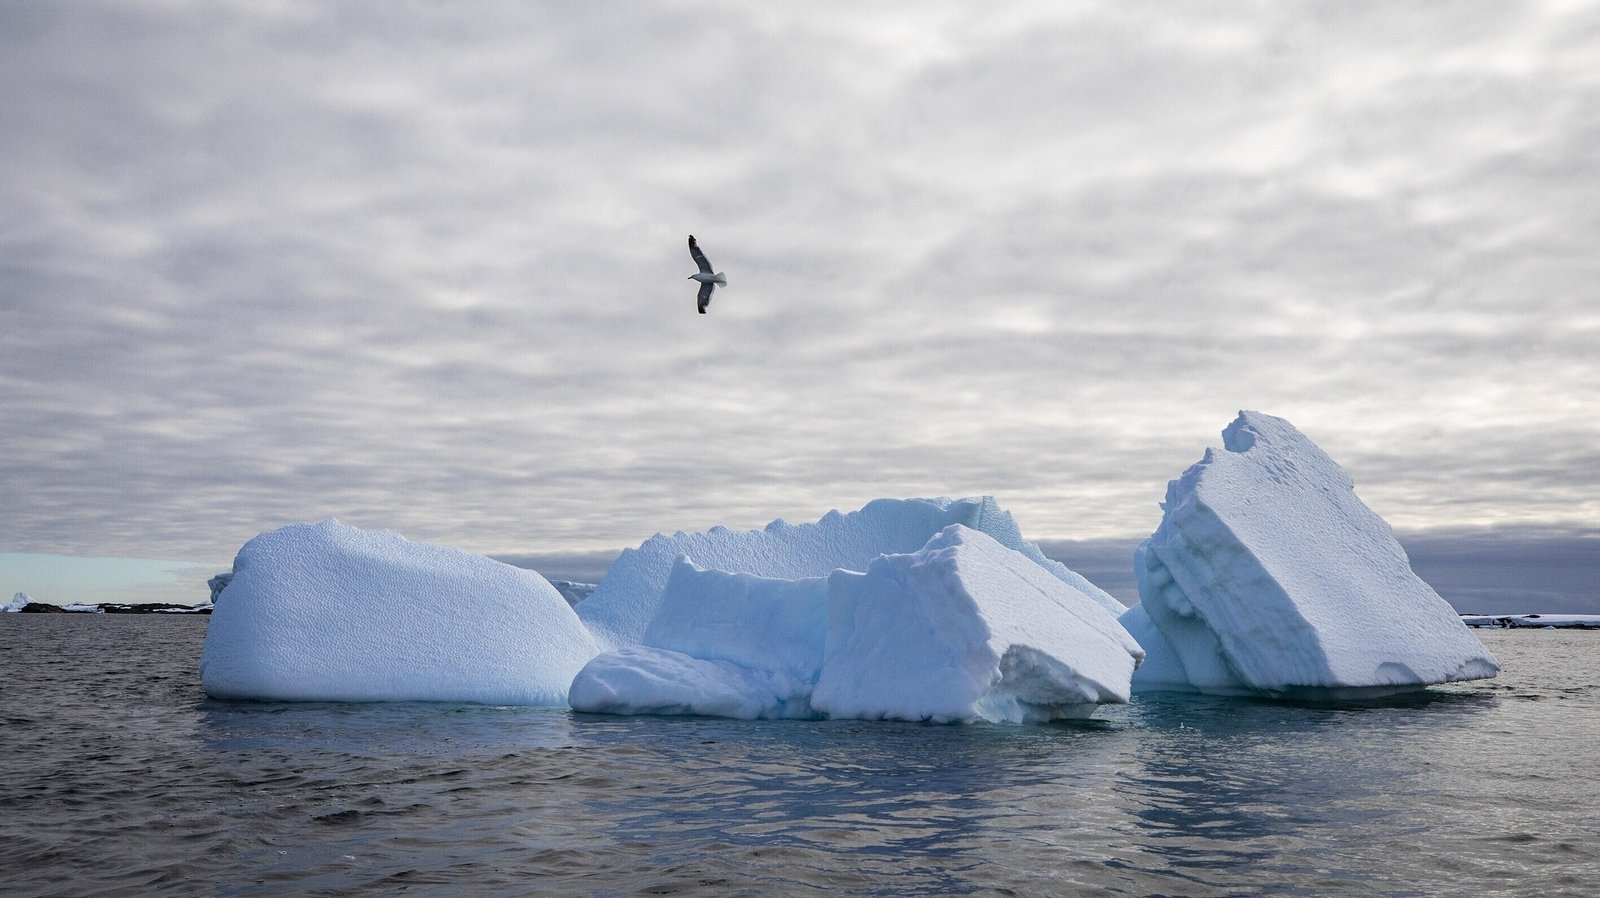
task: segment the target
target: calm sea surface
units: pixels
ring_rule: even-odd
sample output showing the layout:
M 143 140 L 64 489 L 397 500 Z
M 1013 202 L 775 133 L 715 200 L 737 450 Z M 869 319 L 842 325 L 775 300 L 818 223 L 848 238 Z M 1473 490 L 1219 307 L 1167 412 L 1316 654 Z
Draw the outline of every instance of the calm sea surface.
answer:
M 1075 725 L 1023 727 L 602 717 L 547 710 L 418 704 L 367 705 L 222 703 L 204 698 L 196 668 L 207 621 L 204 617 L 0 615 L 0 894 L 23 895 L 1040 895 L 1600 895 L 1600 632 L 1477 631 L 1505 664 L 1499 680 L 1436 689 L 1419 699 L 1353 708 L 1148 696 Z

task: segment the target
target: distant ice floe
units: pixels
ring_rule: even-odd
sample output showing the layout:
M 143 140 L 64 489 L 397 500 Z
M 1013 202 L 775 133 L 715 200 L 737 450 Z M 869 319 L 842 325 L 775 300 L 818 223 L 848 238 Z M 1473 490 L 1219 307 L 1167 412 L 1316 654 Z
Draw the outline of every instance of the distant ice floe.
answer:
M 597 584 L 576 582 L 562 579 L 549 579 L 548 581 L 563 597 L 572 606 L 576 606 L 590 596 L 597 589 Z
M 330 520 L 317 524 L 297 524 L 261 534 L 243 546 L 211 617 L 201 659 L 201 684 L 210 696 L 229 699 L 359 701 L 450 701 L 564 707 L 571 678 L 600 649 L 560 593 L 536 573 L 456 550 L 409 541 L 392 532 L 359 530 Z
M 1310 440 L 1284 419 L 1246 410 L 1223 433 L 1224 451 L 1207 450 L 1202 460 L 1169 484 L 1161 525 L 1137 550 L 1134 563 L 1142 602 L 1122 616 L 1122 622 L 1147 651 L 1147 661 L 1133 677 L 1134 690 L 1170 690 L 1314 698 L 1354 697 L 1415 689 L 1438 683 L 1496 676 L 1498 660 L 1465 628 L 1455 611 L 1411 570 L 1408 559 L 1386 523 L 1355 496 L 1349 476 Z
M 1466 626 L 1476 628 L 1535 629 L 1600 629 L 1600 614 L 1547 614 L 1532 613 L 1528 614 L 1462 615 L 1461 619 Z
M 214 605 L 218 598 L 231 581 L 233 576 L 232 570 L 216 574 L 207 581 L 207 584 L 210 594 L 209 602 Z
M 1021 553 L 962 524 L 950 524 L 914 552 L 880 555 L 859 572 L 836 568 L 826 576 L 785 579 L 702 568 L 680 555 L 639 644 L 598 656 L 579 672 L 569 697 L 576 710 L 612 713 L 693 714 L 748 718 L 815 717 L 913 720 L 1023 722 L 1087 716 L 1099 704 L 1129 700 L 1129 678 L 1143 652 L 1104 605 Z

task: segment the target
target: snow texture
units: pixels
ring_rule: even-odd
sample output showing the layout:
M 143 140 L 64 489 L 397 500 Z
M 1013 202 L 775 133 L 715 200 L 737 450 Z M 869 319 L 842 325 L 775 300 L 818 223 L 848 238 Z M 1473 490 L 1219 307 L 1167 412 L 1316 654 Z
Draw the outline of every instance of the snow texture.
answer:
M 592 595 L 577 606 L 578 614 L 600 641 L 614 648 L 640 643 L 656 610 L 677 558 L 686 556 L 708 569 L 783 579 L 822 577 L 837 569 L 864 571 L 878 555 L 915 552 L 942 529 L 956 523 L 988 534 L 1003 545 L 1017 551 L 1061 581 L 1087 595 L 1114 615 L 1123 612 L 1124 605 L 1064 565 L 1045 557 L 1036 545 L 1023 539 L 1014 518 L 991 497 L 959 499 L 878 499 L 849 514 L 832 511 L 815 523 L 792 525 L 777 519 L 759 531 L 735 531 L 719 526 L 702 533 L 657 534 L 635 549 L 624 550 Z
M 696 714 L 750 718 L 827 717 L 949 722 L 982 720 L 1020 722 L 1085 716 L 1101 703 L 1128 701 L 1130 677 L 1142 651 L 1102 603 L 986 534 L 953 523 L 915 552 L 880 556 L 861 573 L 837 569 L 824 578 L 783 579 L 705 569 L 680 557 L 640 645 L 601 655 L 584 668 L 572 685 L 571 702 L 577 710 L 615 713 Z
M 330 520 L 317 524 L 297 524 L 264 533 L 244 544 L 211 618 L 201 658 L 201 682 L 207 693 L 216 698 L 303 701 L 444 701 L 543 706 L 565 706 L 570 680 L 599 649 L 562 596 L 539 574 L 457 550 L 408 541 L 393 532 L 361 530 Z
M 1465 627 L 1454 610 L 1411 570 L 1407 557 L 1386 523 L 1354 495 L 1351 478 L 1309 439 L 1282 418 L 1244 410 L 1223 433 L 1224 451 L 1211 450 L 1168 487 L 1161 524 L 1134 554 L 1141 601 L 1122 621 L 1147 650 L 1149 661 L 1134 677 L 1135 690 L 1183 689 L 1215 694 L 1254 694 L 1314 698 L 1341 698 L 1409 690 L 1435 683 L 1493 677 L 1499 663 Z

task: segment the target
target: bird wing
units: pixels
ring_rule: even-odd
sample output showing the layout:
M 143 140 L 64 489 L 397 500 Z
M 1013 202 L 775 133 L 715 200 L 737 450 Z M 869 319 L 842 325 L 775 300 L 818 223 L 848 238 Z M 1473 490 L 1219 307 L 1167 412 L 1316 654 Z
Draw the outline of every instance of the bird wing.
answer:
M 692 256 L 697 265 L 700 272 L 709 274 L 713 271 L 712 267 L 696 244 L 695 238 L 691 235 L 688 240 L 689 249 Z
M 705 313 L 715 286 L 713 282 L 703 282 L 698 292 L 698 309 L 701 314 Z

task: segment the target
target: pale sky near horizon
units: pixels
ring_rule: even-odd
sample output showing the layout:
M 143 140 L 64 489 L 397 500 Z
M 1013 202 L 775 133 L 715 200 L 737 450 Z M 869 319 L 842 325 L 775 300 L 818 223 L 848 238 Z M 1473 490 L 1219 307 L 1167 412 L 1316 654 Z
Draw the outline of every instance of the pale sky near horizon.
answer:
M 1359 494 L 1402 533 L 1556 541 L 1587 558 L 1600 530 L 1600 4 L 1589 2 L 1066 4 L 694 4 L 0 3 L 0 417 L 0 554 L 176 560 L 218 570 L 258 531 L 324 517 L 489 554 L 597 556 L 669 530 L 808 520 L 882 496 L 995 495 L 1034 540 L 1128 541 L 1154 529 L 1166 483 L 1199 457 L 1241 407 L 1287 417 L 1352 473 Z M 695 315 L 689 232 L 730 280 L 705 316 Z

